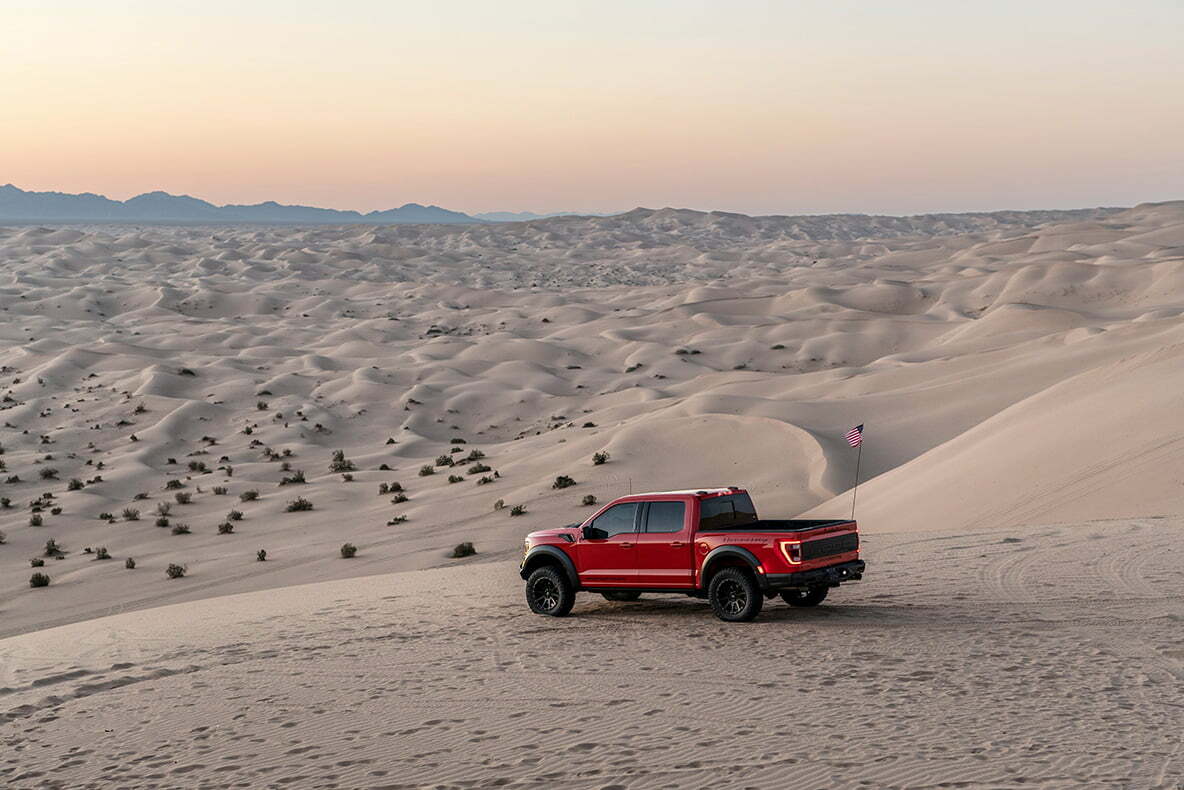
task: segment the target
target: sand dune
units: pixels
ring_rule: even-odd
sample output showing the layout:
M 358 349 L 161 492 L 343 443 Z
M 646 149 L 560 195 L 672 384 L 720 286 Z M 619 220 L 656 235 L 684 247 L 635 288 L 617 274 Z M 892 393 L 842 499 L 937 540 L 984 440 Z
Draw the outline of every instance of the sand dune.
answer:
M 640 209 L 614 218 L 566 218 L 493 226 L 0 228 L 0 712 L 23 734 L 3 733 L 10 753 L 0 772 L 12 786 L 176 786 L 182 776 L 258 783 L 321 779 L 325 786 L 455 786 L 539 776 L 574 787 L 698 784 L 706 776 L 726 777 L 725 787 L 794 782 L 823 786 L 1170 786 L 1178 774 L 1178 710 L 1153 706 L 1180 679 L 1178 560 L 1184 488 L 1176 462 L 1184 446 L 1184 201 L 1125 209 L 913 217 L 756 217 Z M 761 630 L 719 631 L 696 604 L 661 598 L 633 610 L 589 603 L 562 626 L 527 618 L 511 566 L 525 531 L 581 520 L 583 496 L 716 484 L 746 485 L 769 516 L 846 514 L 856 456 L 841 437 L 852 424 L 866 424 L 859 506 L 875 575 L 813 620 L 788 611 Z M 797 728 L 807 760 L 744 724 L 744 695 L 714 705 L 735 758 L 721 763 L 686 744 L 717 745 L 718 727 L 679 728 L 694 700 L 728 691 L 700 679 L 739 667 L 749 698 L 803 667 L 822 668 L 801 698 L 817 728 Z M 572 671 L 621 644 L 619 628 L 646 632 L 603 668 L 618 677 L 626 732 L 600 736 L 550 702 L 553 669 Z M 105 716 L 91 703 L 158 723 L 152 729 L 112 729 L 116 766 L 61 747 Z M 204 714 L 219 724 L 214 731 L 180 716 L 164 734 L 158 694 L 202 708 L 208 686 L 220 702 Z M 283 760 L 235 740 L 295 725 L 292 750 Z M 1049 723 L 1084 716 L 1090 736 L 1066 753 Z M 65 549 L 44 561 L 51 585 L 29 589 L 30 562 L 51 538 Z M 964 705 L 991 689 L 994 720 L 970 722 Z M 556 706 L 604 685 L 601 672 L 580 675 Z M 595 756 L 599 767 L 584 776 L 554 755 Z M 372 753 L 383 738 L 400 738 L 403 764 Z M 1132 709 L 1164 736 L 1134 742 Z M 855 746 L 844 741 L 852 722 L 881 722 Z M 449 589 L 439 611 L 416 614 L 439 584 Z M 323 727 L 296 709 L 321 711 L 341 739 L 326 741 Z M 556 733 L 551 750 L 528 750 L 538 728 Z M 477 559 L 449 560 L 453 545 L 473 541 Z M 1040 727 L 1015 706 L 1038 694 Z M 996 535 L 1017 535 L 1025 543 L 1006 555 Z M 678 654 L 680 662 L 653 686 L 653 670 Z M 552 490 L 554 476 L 576 478 L 575 489 Z M 1065 707 L 1109 687 L 1105 701 Z M 188 569 L 184 579 L 164 576 L 171 562 Z M 490 707 L 460 710 L 474 692 Z M 356 543 L 358 557 L 343 560 L 339 547 Z
M 483 553 L 511 550 L 528 529 L 580 519 L 582 495 L 715 483 L 749 485 L 767 513 L 845 513 L 856 459 L 840 436 L 853 423 L 867 424 L 861 511 L 867 531 L 949 530 L 1180 512 L 1184 490 L 1165 458 L 1178 451 L 1184 276 L 1184 202 L 1113 211 L 946 216 L 935 218 L 760 218 L 670 210 L 472 227 L 224 228 L 0 228 L 0 359 L 6 471 L 0 525 L 9 538 L 0 549 L 2 633 L 29 630 L 145 600 L 162 602 L 375 572 L 438 566 L 453 543 L 472 539 Z M 28 562 L 50 537 L 67 548 L 66 559 L 49 560 L 50 590 L 25 589 Z M 464 458 L 478 448 L 491 472 L 468 472 L 474 461 L 417 475 L 440 455 Z M 193 584 L 169 584 L 160 571 L 170 561 L 190 566 Z M 337 448 L 357 466 L 350 483 L 328 469 Z M 368 548 L 355 563 L 333 556 L 345 539 Z M 40 527 L 29 526 L 29 503 L 48 491 Z M 548 484 L 560 472 L 577 478 L 578 488 L 556 493 Z M 230 536 L 215 529 L 232 508 L 245 514 Z M 409 500 L 395 504 L 377 486 L 398 481 Z M 492 510 L 497 499 L 529 509 L 520 519 Z M 117 561 L 91 563 L 86 547 L 107 546 Z M 159 502 L 172 503 L 168 529 L 153 526 Z M 314 511 L 284 513 L 298 495 L 313 501 Z M 193 501 L 181 506 L 166 485 L 180 485 Z M 610 451 L 612 463 L 594 468 L 590 456 Z M 297 469 L 308 483 L 278 486 Z M 252 561 L 257 548 L 270 552 L 266 566 Z M 122 518 L 128 506 L 142 511 L 138 522 Z M 170 534 L 178 520 L 193 534 Z M 126 555 L 141 566 L 124 573 Z
M 702 787 L 918 788 L 922 787 L 1173 788 L 1184 770 L 1178 688 L 1184 674 L 1181 519 L 1173 518 L 988 530 L 954 535 L 902 533 L 869 537 L 867 548 L 876 558 L 876 583 L 842 589 L 817 610 L 770 605 L 755 624 L 738 628 L 714 620 L 703 603 L 676 596 L 651 596 L 631 605 L 586 598 L 569 619 L 540 621 L 521 605 L 511 562 L 498 561 L 293 587 L 122 614 L 0 641 L 0 781 L 9 787 L 129 788 L 218 786 L 360 788 L 572 787 L 576 789 Z

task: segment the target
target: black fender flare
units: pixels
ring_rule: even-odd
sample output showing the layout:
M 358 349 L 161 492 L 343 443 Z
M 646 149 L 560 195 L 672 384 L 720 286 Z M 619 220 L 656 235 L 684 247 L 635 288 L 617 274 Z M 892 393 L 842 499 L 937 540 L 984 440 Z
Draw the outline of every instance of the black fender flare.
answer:
M 763 574 L 756 571 L 761 564 L 760 560 L 749 550 L 739 546 L 725 545 L 714 549 L 705 556 L 700 566 L 700 571 L 697 586 L 701 589 L 706 589 L 704 582 L 713 563 L 717 562 L 722 559 L 739 558 L 752 569 L 762 589 L 766 588 L 767 584 Z
M 550 545 L 540 545 L 532 548 L 526 553 L 521 564 L 520 575 L 523 579 L 528 578 L 532 564 L 538 564 L 533 562 L 542 555 L 555 558 L 564 570 L 574 589 L 579 589 L 579 581 L 575 566 L 570 557 L 558 547 Z

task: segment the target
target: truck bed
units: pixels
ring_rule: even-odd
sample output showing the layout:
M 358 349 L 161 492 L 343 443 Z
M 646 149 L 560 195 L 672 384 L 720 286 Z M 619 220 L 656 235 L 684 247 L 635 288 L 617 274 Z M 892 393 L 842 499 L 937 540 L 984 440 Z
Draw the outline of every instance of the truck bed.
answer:
M 824 519 L 818 520 L 800 519 L 792 520 L 759 520 L 743 524 L 711 528 L 702 532 L 803 532 L 836 525 L 855 523 L 847 519 Z

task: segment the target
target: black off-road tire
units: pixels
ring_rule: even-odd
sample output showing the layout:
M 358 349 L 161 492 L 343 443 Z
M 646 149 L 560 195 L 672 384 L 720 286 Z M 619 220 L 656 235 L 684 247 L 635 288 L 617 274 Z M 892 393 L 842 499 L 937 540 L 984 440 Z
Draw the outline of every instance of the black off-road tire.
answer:
M 816 606 L 826 599 L 830 588 L 826 586 L 815 586 L 804 590 L 785 590 L 780 593 L 781 598 L 789 605 L 797 607 L 811 607 Z
M 714 613 L 721 619 L 728 622 L 744 622 L 753 620 L 762 610 L 764 597 L 752 574 L 739 568 L 730 567 L 720 570 L 710 581 L 708 597 Z
M 570 581 L 560 568 L 553 565 L 544 565 L 531 573 L 527 579 L 525 589 L 527 603 L 531 610 L 537 614 L 558 617 L 566 616 L 573 607 L 575 600 L 575 592 Z
M 601 594 L 606 600 L 616 602 L 635 602 L 641 597 L 641 593 L 637 591 L 606 591 Z

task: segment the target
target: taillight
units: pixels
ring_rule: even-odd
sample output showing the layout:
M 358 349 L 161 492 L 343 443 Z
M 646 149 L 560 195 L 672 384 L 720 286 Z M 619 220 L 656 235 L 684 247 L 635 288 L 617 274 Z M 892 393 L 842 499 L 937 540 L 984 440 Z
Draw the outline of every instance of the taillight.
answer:
M 782 553 L 788 563 L 794 565 L 801 564 L 802 558 L 801 541 L 782 541 L 780 545 Z

